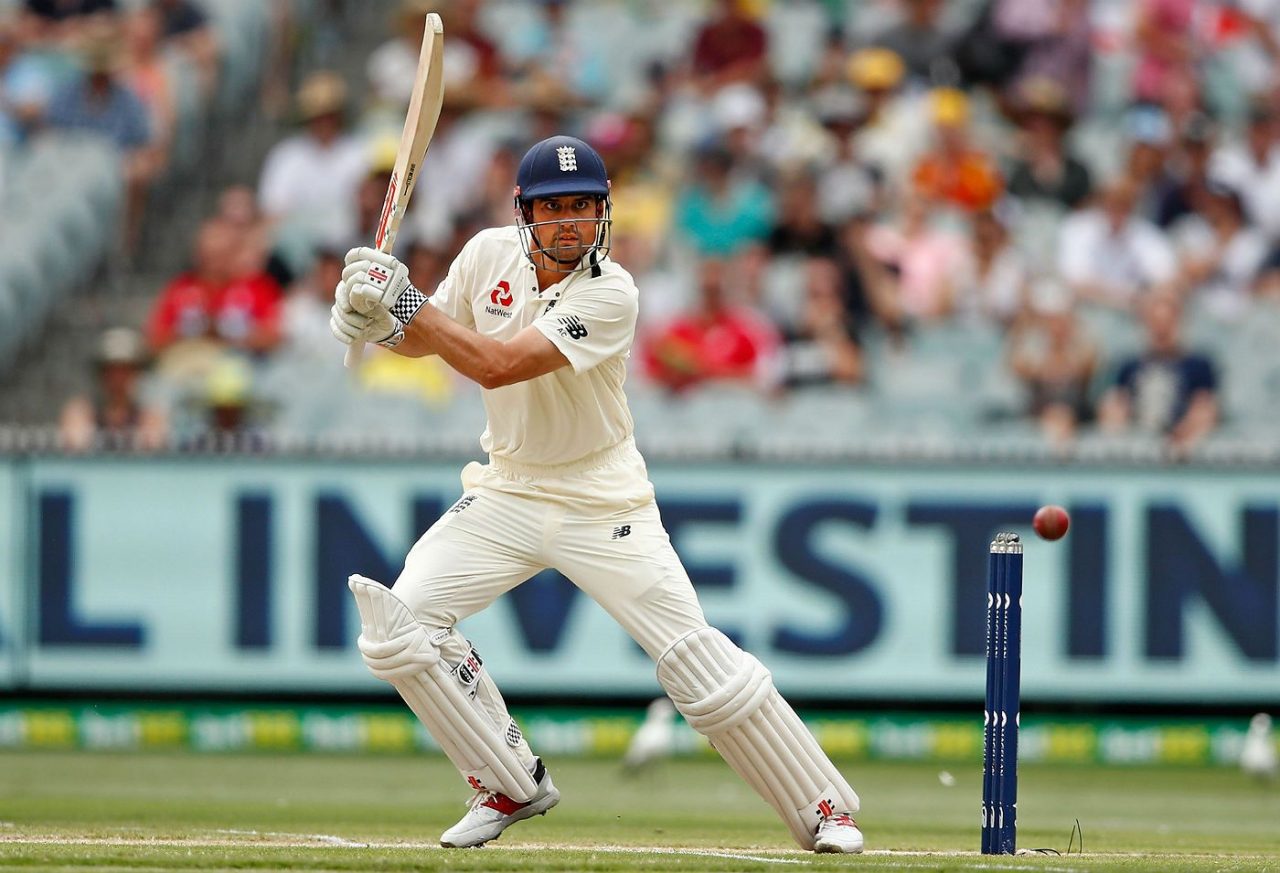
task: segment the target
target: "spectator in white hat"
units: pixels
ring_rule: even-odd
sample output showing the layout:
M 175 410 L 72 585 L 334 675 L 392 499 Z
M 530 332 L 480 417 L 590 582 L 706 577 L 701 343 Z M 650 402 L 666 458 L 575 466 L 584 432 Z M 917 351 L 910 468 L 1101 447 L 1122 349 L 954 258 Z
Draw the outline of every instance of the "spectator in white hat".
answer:
M 149 359 L 141 333 L 131 328 L 117 327 L 106 330 L 101 336 L 95 357 L 96 381 L 91 391 L 73 397 L 63 408 L 59 422 L 60 439 L 65 450 L 76 452 L 107 450 L 153 451 L 164 446 L 168 429 L 166 417 L 161 409 L 144 401 L 140 389 Z

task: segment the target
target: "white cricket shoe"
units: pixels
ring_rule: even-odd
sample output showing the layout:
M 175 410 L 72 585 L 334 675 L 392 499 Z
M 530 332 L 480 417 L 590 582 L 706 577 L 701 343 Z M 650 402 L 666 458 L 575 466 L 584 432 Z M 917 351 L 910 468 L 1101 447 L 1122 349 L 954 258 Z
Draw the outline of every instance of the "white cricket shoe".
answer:
M 854 819 L 846 813 L 839 813 L 824 817 L 817 827 L 814 851 L 818 853 L 849 853 L 856 854 L 862 852 L 864 843 L 863 835 Z
M 560 801 L 560 795 L 542 762 L 538 758 L 533 775 L 538 785 L 538 791 L 530 801 L 522 803 L 514 800 L 502 793 L 491 791 L 479 791 L 469 802 L 469 810 L 458 823 L 443 833 L 440 840 L 442 846 L 448 848 L 478 847 L 500 836 L 507 827 L 519 821 L 538 815 L 543 815 Z

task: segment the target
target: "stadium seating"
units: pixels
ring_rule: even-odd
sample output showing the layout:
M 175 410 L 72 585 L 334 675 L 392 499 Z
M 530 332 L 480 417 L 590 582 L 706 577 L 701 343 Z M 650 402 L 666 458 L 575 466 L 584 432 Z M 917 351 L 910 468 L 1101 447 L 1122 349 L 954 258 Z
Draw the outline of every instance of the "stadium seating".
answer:
M 1027 391 L 1009 368 L 1004 324 L 979 325 L 970 307 L 955 324 L 909 326 L 900 337 L 888 334 L 878 313 L 860 315 L 857 333 L 865 364 L 866 384 L 792 390 L 714 386 L 673 394 L 655 388 L 640 374 L 627 385 L 641 441 L 678 453 L 895 451 L 911 444 L 927 454 L 945 440 L 956 446 L 998 445 L 1015 454 L 1044 441 L 1027 417 Z M 517 78 L 559 39 L 575 54 L 575 74 L 592 81 L 581 96 L 589 110 L 562 122 L 586 130 L 601 116 L 605 140 L 621 115 L 636 114 L 654 98 L 666 101 L 648 133 L 668 158 L 651 166 L 656 197 L 676 198 L 696 145 L 714 134 L 715 111 L 682 92 L 643 94 L 645 87 L 664 87 L 652 65 L 687 61 L 690 38 L 708 17 L 708 4 L 569 3 L 564 9 L 564 30 L 555 35 L 536 0 L 487 0 L 477 8 L 482 25 Z M 8 243 L 0 256 L 0 366 L 11 360 L 53 307 L 73 299 L 112 251 L 123 195 L 118 158 L 100 146 L 46 133 L 0 165 L 0 233 Z M 312 362 L 280 360 L 257 366 L 255 380 L 272 432 L 320 439 L 379 438 L 388 419 L 472 450 L 484 423 L 474 390 L 449 390 L 434 398 L 426 388 L 334 371 L 318 391 Z M 161 215 L 194 183 L 213 187 L 205 159 L 224 148 L 263 76 L 264 56 L 275 45 L 271 7 L 256 0 L 203 0 L 223 51 L 217 92 L 205 99 L 196 70 L 175 53 L 165 59 L 178 100 L 168 174 L 151 197 Z M 850 51 L 895 19 L 894 4 L 789 0 L 758 5 L 769 40 L 771 87 L 760 94 L 803 115 L 816 107 L 811 80 L 821 64 L 829 89 L 842 86 L 843 65 L 829 69 L 828 39 L 839 36 Z M 1190 299 L 1186 319 L 1187 345 L 1206 352 L 1220 367 L 1225 440 L 1263 439 L 1280 425 L 1280 319 L 1261 317 L 1236 326 L 1199 311 Z M 1126 124 L 1141 48 L 1131 37 L 1133 5 L 1125 0 L 1094 0 L 1089 4 L 1095 50 L 1090 91 L 1068 133 L 1070 150 L 1088 166 L 1096 183 L 1123 168 L 1134 131 Z M 1032 198 L 1006 198 L 997 211 L 1025 265 L 1036 275 L 1054 274 L 1065 206 Z M 778 253 L 764 259 L 755 302 L 784 334 L 803 321 L 809 277 L 805 256 Z M 1081 304 L 1078 314 L 1101 352 L 1091 399 L 1109 387 L 1118 361 L 1142 348 L 1143 328 L 1134 315 Z M 334 9 L 326 0 L 287 0 L 307 45 L 294 60 L 299 70 L 326 64 L 359 81 L 359 51 L 336 63 Z M 972 139 L 999 161 L 1013 156 L 1016 135 L 983 85 L 968 89 Z M 1205 92 L 1221 124 L 1220 143 L 1237 136 L 1246 106 L 1230 80 L 1228 47 L 1204 71 Z M 530 117 L 503 104 L 469 111 L 468 133 L 514 149 L 529 133 Z M 286 221 L 275 228 L 275 264 L 307 271 L 314 241 Z M 698 260 L 678 239 L 666 239 L 662 269 L 693 285 Z M 986 4 L 981 0 L 947 0 L 943 12 L 948 33 L 962 32 Z M 1141 452 L 1154 443 L 1149 436 L 1133 436 L 1133 447 L 1104 435 L 1090 434 L 1085 451 Z M 967 238 L 971 220 L 960 211 L 937 209 L 930 219 Z M 925 111 L 910 91 L 923 87 L 918 75 L 901 83 L 904 108 Z M 673 293 L 665 308 L 649 304 L 647 331 L 678 308 Z M 393 15 L 362 28 L 361 39 L 382 41 Z M 781 193 L 782 161 L 762 175 Z M 891 188 L 881 217 L 887 221 L 901 205 Z M 184 212 L 181 232 L 210 215 Z M 941 85 L 955 72 L 943 65 L 931 75 Z M 643 291 L 651 287 L 643 267 L 636 267 Z M 21 0 L 0 0 L 0 10 L 21 6 Z M 118 0 L 127 9 L 150 0 Z M 765 139 L 789 130 L 755 131 Z
M 12 363 L 22 344 L 41 328 L 51 307 L 84 288 L 116 245 L 123 195 L 123 180 L 119 155 L 106 144 L 86 137 L 45 131 L 13 151 L 6 161 L 5 184 L 0 186 L 0 238 L 5 240 L 0 262 L 0 368 Z M 216 106 L 226 115 L 252 97 L 261 75 L 263 52 L 269 24 L 266 6 L 254 0 L 219 0 L 206 4 L 223 49 L 222 78 Z M 203 130 L 212 107 L 204 104 L 194 69 L 176 56 L 166 61 L 174 86 L 177 114 L 169 182 L 179 181 L 199 166 Z M 0 12 L 10 11 L 20 5 L 14 0 L 2 0 Z M 126 8 L 140 0 L 129 0 Z
M 1280 308 L 1274 305 L 1258 306 L 1248 320 L 1238 325 L 1220 327 L 1219 359 L 1221 363 L 1222 402 L 1224 418 L 1231 434 L 1259 437 L 1269 433 L 1273 437 L 1280 425 L 1280 350 L 1275 339 L 1280 335 Z
M 35 138 L 19 153 L 12 183 L 6 187 L 3 207 L 0 211 L 0 237 L 7 242 L 0 254 L 0 297 L 13 313 L 0 336 L 0 362 L 9 363 L 23 338 L 39 328 L 50 308 L 91 275 L 109 245 L 108 233 L 116 226 L 123 190 L 118 154 L 106 143 L 87 137 L 47 134 Z

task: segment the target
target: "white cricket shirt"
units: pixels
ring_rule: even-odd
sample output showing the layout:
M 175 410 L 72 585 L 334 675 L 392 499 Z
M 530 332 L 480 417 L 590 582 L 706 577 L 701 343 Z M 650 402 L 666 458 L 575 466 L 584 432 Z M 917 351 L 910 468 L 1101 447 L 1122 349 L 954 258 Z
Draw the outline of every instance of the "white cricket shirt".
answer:
M 630 273 L 606 257 L 599 265 L 599 277 L 591 269 L 575 272 L 539 293 L 535 268 L 524 253 L 516 226 L 483 230 L 465 245 L 429 302 L 456 322 L 504 342 L 532 324 L 550 339 L 572 365 L 518 384 L 482 391 L 489 424 L 480 441 L 488 454 L 527 465 L 566 465 L 614 446 L 632 434 L 634 424 L 624 395 L 625 363 L 632 345 L 638 310 L 638 292 Z

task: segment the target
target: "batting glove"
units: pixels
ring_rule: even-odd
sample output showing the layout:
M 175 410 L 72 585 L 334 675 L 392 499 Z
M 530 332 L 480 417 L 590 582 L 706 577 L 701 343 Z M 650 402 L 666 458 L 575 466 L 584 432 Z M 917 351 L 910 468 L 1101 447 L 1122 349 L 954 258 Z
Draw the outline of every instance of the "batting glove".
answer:
M 373 343 L 392 349 L 404 339 L 404 325 L 383 306 L 365 295 L 353 296 L 346 282 L 342 280 L 335 289 L 335 303 L 331 310 L 330 328 L 333 334 L 339 341 L 347 345 L 358 343 Z
M 359 311 L 367 311 L 364 306 L 381 305 L 403 324 L 408 324 L 428 298 L 410 282 L 407 267 L 392 255 L 367 247 L 359 247 L 348 252 L 345 261 L 346 265 L 342 275 L 351 291 L 351 303 Z

